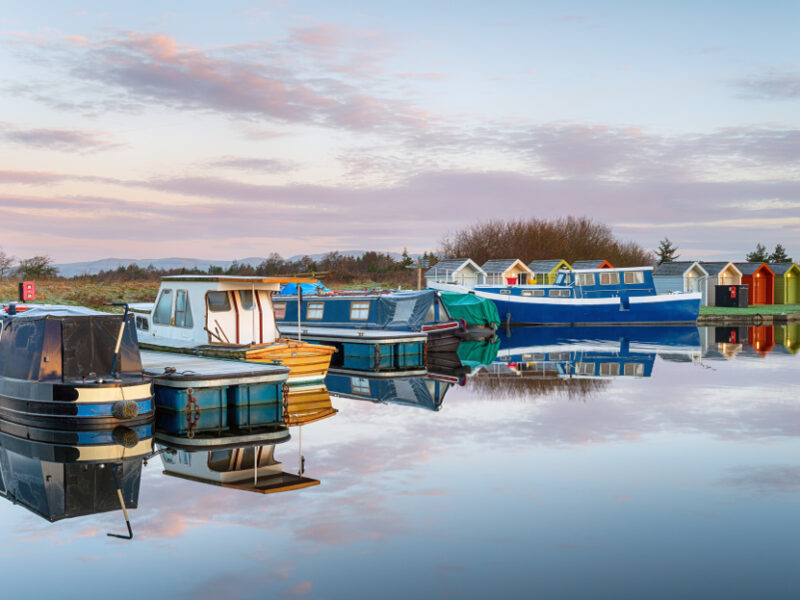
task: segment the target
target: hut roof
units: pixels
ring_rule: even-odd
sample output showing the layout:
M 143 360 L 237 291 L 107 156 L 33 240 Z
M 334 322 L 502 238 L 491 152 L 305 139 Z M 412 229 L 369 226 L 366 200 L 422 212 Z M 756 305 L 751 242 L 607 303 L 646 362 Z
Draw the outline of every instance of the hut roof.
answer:
M 716 275 L 723 271 L 728 265 L 732 265 L 736 268 L 735 264 L 729 261 L 728 262 L 722 261 L 712 261 L 714 262 L 701 261 L 699 264 L 706 270 L 709 275 Z
M 785 262 L 783 263 L 769 263 L 770 269 L 777 275 L 784 275 L 794 266 L 796 266 L 795 263 L 789 262 Z
M 743 275 L 752 275 L 762 267 L 762 265 L 766 266 L 768 270 L 772 271 L 766 263 L 762 262 L 738 262 L 733 264 L 740 270 Z
M 659 265 L 653 270 L 653 276 L 681 276 L 695 264 L 695 261 L 675 261 L 671 262 L 666 262 Z M 702 269 L 704 265 L 700 265 Z
M 580 260 L 572 263 L 572 268 L 577 270 L 578 269 L 594 269 L 603 268 L 604 264 L 608 268 L 612 268 L 612 265 L 606 260 Z
M 486 274 L 501 274 L 516 264 L 518 261 L 523 268 L 527 268 L 528 267 L 518 259 L 492 259 L 483 264 L 481 268 L 483 269 Z
M 535 272 L 550 272 L 557 268 L 561 264 L 567 262 L 561 258 L 556 260 L 541 260 L 533 261 L 528 264 L 529 269 Z
M 468 258 L 457 258 L 455 259 L 445 259 L 440 261 L 428 269 L 425 273 L 425 277 L 433 276 L 444 271 L 448 271 L 452 272 L 457 271 L 464 267 L 467 263 L 473 265 L 476 270 L 480 272 L 485 272 L 475 262 Z

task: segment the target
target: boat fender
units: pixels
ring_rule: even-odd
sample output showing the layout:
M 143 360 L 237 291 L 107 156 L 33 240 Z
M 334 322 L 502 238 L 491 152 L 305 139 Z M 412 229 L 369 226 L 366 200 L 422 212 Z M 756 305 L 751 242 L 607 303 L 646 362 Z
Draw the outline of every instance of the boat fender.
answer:
M 129 400 L 124 400 L 122 401 L 118 401 L 113 404 L 112 413 L 115 418 L 122 420 L 132 419 L 138 415 L 138 405 L 135 401 Z
M 138 433 L 134 430 L 124 426 L 118 426 L 113 431 L 112 436 L 114 441 L 125 448 L 133 448 L 138 444 L 139 440 Z

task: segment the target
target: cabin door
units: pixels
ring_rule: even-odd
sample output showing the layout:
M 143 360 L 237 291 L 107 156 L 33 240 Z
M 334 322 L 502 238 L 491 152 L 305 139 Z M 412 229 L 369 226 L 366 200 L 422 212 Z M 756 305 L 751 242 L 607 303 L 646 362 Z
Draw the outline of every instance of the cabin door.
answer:
M 233 292 L 237 313 L 238 343 L 242 344 L 261 343 L 263 340 L 263 330 L 262 313 L 257 299 L 252 290 L 238 290 Z

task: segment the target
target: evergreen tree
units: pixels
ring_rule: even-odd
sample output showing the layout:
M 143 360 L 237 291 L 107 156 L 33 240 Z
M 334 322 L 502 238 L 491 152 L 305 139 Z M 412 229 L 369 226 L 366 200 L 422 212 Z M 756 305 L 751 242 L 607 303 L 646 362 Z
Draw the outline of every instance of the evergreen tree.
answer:
M 765 262 L 769 260 L 769 256 L 767 250 L 765 246 L 759 243 L 758 242 L 756 250 L 746 255 L 746 262 Z
M 657 264 L 668 263 L 674 262 L 680 255 L 676 255 L 677 247 L 673 246 L 668 237 L 666 237 L 660 241 L 656 254 L 658 259 Z
M 778 243 L 775 248 L 773 252 L 768 258 L 768 262 L 773 263 L 777 263 L 792 262 L 792 259 L 786 253 L 786 251 L 782 244 Z
M 414 264 L 415 261 L 410 257 L 408 253 L 407 248 L 404 248 L 402 255 L 401 265 L 404 267 Z

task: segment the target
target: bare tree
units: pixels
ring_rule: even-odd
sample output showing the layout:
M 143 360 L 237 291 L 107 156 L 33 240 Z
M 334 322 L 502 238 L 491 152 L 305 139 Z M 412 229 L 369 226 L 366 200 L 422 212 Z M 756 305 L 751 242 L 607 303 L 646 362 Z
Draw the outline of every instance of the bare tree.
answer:
M 13 266 L 16 259 L 15 257 L 8 255 L 0 246 L 0 280 L 5 280 L 7 275 L 11 272 Z

